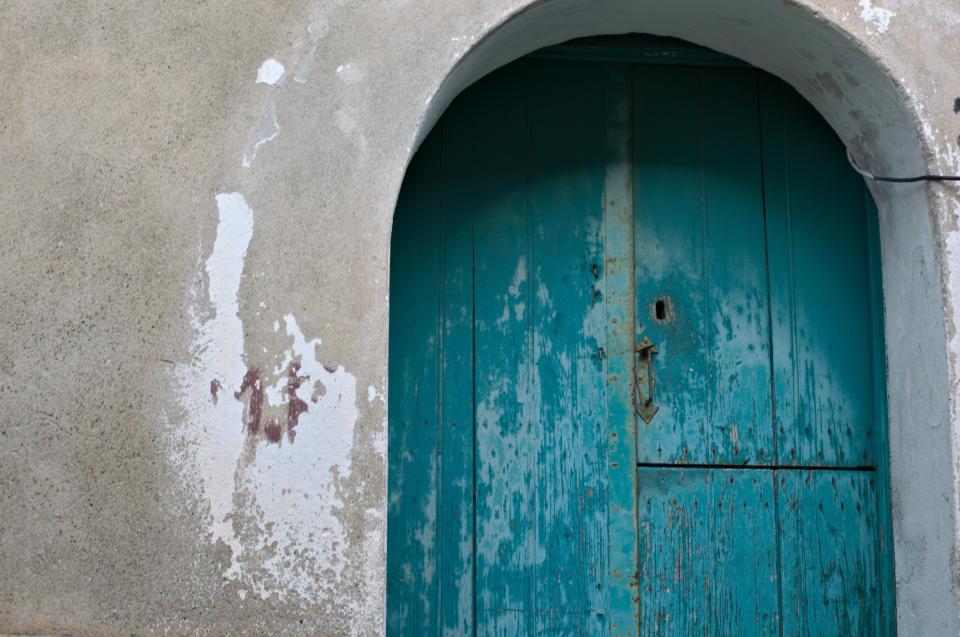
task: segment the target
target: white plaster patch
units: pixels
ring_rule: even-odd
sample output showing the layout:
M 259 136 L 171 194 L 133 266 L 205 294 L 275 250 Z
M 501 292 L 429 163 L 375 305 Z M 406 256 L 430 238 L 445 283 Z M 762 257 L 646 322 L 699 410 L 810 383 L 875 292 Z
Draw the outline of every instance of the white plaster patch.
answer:
M 203 499 L 208 511 L 207 526 L 211 543 L 224 543 L 231 551 L 231 562 L 223 576 L 241 584 L 240 599 L 251 593 L 261 597 L 297 598 L 314 602 L 327 598 L 339 585 L 345 564 L 346 534 L 335 513 L 344 506 L 340 493 L 340 481 L 350 475 L 354 430 L 358 417 L 356 378 L 341 366 L 323 365 L 316 356 L 320 338 L 306 339 L 292 313 L 283 316 L 284 332 L 290 343 L 276 368 L 262 372 L 264 418 L 286 414 L 286 404 L 298 398 L 308 406 L 296 421 L 295 434 L 272 444 L 250 433 L 245 422 L 245 403 L 251 390 L 239 391 L 251 368 L 245 359 L 244 327 L 239 312 L 239 291 L 243 276 L 246 252 L 253 235 L 254 214 L 241 193 L 222 193 L 216 196 L 219 218 L 215 243 L 193 286 L 189 314 L 195 334 L 190 361 L 176 366 L 180 403 L 187 415 L 177 434 L 187 451 L 171 460 L 182 472 L 183 480 Z M 291 365 L 300 365 L 296 375 L 304 381 L 297 387 L 288 386 Z
M 339 482 L 350 475 L 354 428 L 358 418 L 356 378 L 341 366 L 325 366 L 318 360 L 316 351 L 321 339 L 306 340 L 293 314 L 283 316 L 286 335 L 293 341 L 283 360 L 273 371 L 274 383 L 266 388 L 267 403 L 275 407 L 283 406 L 287 367 L 292 363 L 300 363 L 299 376 L 308 379 L 294 394 L 308 405 L 308 410 L 300 416 L 294 440 L 283 439 L 280 444 L 261 444 L 256 449 L 256 459 L 239 469 L 241 491 L 250 501 L 246 513 L 256 513 L 260 544 L 255 547 L 246 542 L 241 560 L 235 560 L 229 575 L 248 580 L 252 590 L 263 599 L 275 594 L 283 598 L 293 593 L 304 599 L 322 598 L 341 577 L 345 564 L 341 554 L 347 547 L 346 532 L 333 512 L 345 506 L 339 495 Z M 266 559 L 263 554 L 272 544 L 275 548 Z M 256 576 L 250 578 L 249 565 Z
M 862 20 L 874 28 L 876 33 L 881 34 L 885 33 L 888 29 L 892 18 L 897 14 L 890 10 L 874 6 L 872 0 L 859 0 L 859 5 L 861 9 L 860 16 Z
M 180 387 L 180 403 L 189 416 L 180 433 L 189 448 L 186 464 L 175 460 L 177 466 L 187 466 L 190 474 L 186 479 L 200 488 L 208 506 L 212 541 L 224 541 L 236 554 L 242 547 L 235 537 L 229 520 L 235 488 L 234 468 L 243 451 L 243 405 L 231 397 L 233 388 L 238 387 L 245 373 L 243 327 L 239 314 L 238 294 L 244 269 L 246 252 L 253 233 L 253 213 L 242 194 L 234 192 L 215 195 L 219 218 L 213 249 L 205 264 L 205 280 L 201 272 L 191 292 L 194 298 L 188 310 L 195 337 L 191 350 L 192 360 L 178 365 L 175 371 Z M 201 300 L 204 284 L 206 280 L 206 299 Z
M 272 58 L 268 58 L 261 65 L 258 71 L 256 82 L 273 86 L 281 79 L 285 71 L 284 65 Z

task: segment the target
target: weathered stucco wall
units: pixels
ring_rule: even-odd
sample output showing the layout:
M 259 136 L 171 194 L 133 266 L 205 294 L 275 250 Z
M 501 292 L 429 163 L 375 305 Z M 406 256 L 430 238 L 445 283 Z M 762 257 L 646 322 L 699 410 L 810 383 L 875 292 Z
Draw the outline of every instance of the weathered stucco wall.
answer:
M 737 55 L 788 79 L 818 107 L 866 166 L 885 172 L 960 171 L 959 1 L 893 0 L 675 0 L 550 0 L 217 2 L 114 3 L 33 1 L 0 3 L 0 472 L 0 632 L 63 634 L 379 634 L 383 629 L 388 250 L 394 201 L 412 150 L 459 89 L 496 66 L 535 48 L 579 35 L 636 31 L 676 35 Z M 960 188 L 935 185 L 879 188 L 887 301 L 899 621 L 902 634 L 958 634 L 957 474 L 960 360 Z

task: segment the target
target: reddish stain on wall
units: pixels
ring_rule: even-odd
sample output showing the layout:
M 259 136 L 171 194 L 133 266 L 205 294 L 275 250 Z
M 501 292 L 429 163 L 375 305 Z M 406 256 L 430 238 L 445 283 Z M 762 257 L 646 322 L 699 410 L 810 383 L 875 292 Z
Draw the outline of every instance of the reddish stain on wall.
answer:
M 240 390 L 234 393 L 235 398 L 240 400 L 246 391 L 250 390 L 250 397 L 247 412 L 246 430 L 251 435 L 257 435 L 260 431 L 263 407 L 264 391 L 262 384 L 261 371 L 257 368 L 250 368 L 246 373 L 241 384 Z
M 218 399 L 218 393 L 222 386 L 219 380 L 213 379 L 210 383 L 210 392 L 212 399 L 213 403 L 216 404 Z
M 281 425 L 275 420 L 270 420 L 264 428 L 264 433 L 268 442 L 277 443 L 281 440 L 283 431 Z
M 301 414 L 308 411 L 308 404 L 295 394 L 304 381 L 308 380 L 309 376 L 299 376 L 300 363 L 296 362 L 291 362 L 287 369 L 288 379 L 284 392 L 287 396 L 287 416 L 286 421 L 288 438 L 292 443 L 296 433 L 294 429 L 297 425 Z
M 264 399 L 265 393 L 261 371 L 257 368 L 250 368 L 246 373 L 239 389 L 233 396 L 240 401 L 249 391 L 249 396 L 244 425 L 247 435 L 253 438 L 258 438 L 262 428 L 263 434 L 268 443 L 279 443 L 285 432 L 290 443 L 294 442 L 300 416 L 309 410 L 307 403 L 297 396 L 297 391 L 309 377 L 298 375 L 301 368 L 300 362 L 291 362 L 286 369 L 287 380 L 282 392 L 285 398 L 285 417 L 271 417 L 264 421 Z M 211 384 L 211 393 L 215 400 L 219 383 L 214 380 Z

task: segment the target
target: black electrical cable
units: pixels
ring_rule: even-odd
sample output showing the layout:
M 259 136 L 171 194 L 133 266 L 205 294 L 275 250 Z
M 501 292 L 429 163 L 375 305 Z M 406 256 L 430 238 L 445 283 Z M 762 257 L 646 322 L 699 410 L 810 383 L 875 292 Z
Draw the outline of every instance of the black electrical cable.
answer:
M 876 181 L 896 183 L 914 183 L 924 181 L 935 181 L 939 182 L 946 181 L 960 181 L 960 175 L 931 175 L 927 174 L 911 177 L 893 177 L 877 176 L 864 170 L 859 167 L 853 158 L 849 150 L 847 150 L 847 157 L 849 162 L 856 172 L 869 179 Z
M 897 183 L 908 183 L 924 181 L 960 181 L 960 176 L 948 175 L 922 175 L 914 177 L 903 178 L 876 176 L 872 177 L 876 181 L 890 182 Z

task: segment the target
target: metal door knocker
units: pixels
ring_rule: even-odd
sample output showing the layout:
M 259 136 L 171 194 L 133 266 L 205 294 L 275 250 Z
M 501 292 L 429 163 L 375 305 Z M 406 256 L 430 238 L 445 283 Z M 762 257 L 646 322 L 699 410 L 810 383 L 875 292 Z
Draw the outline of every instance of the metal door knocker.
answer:
M 653 356 L 658 353 L 657 346 L 645 335 L 636 348 L 635 387 L 634 395 L 635 411 L 645 422 L 649 424 L 660 408 L 654 404 L 654 395 L 656 382 L 653 361 Z

